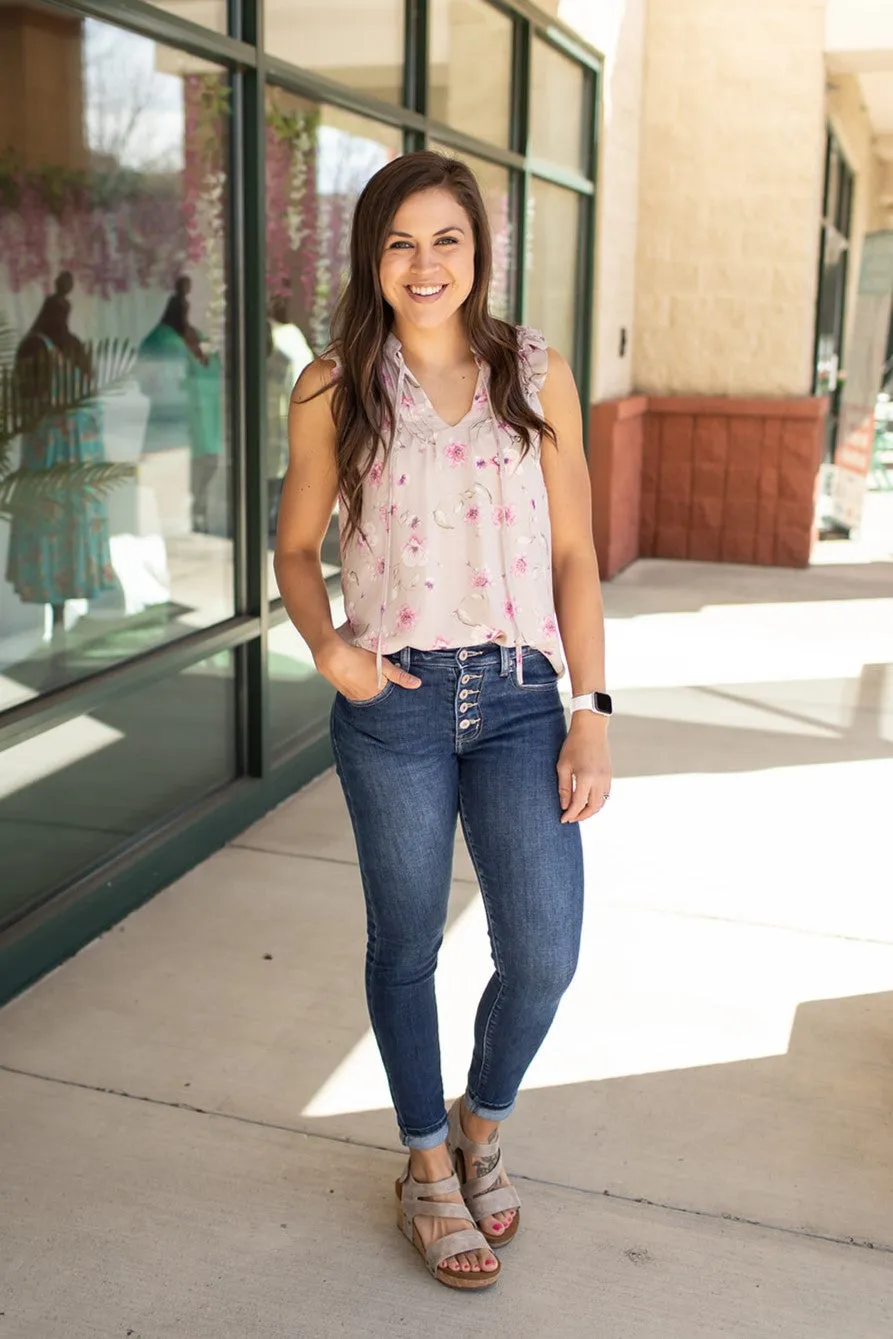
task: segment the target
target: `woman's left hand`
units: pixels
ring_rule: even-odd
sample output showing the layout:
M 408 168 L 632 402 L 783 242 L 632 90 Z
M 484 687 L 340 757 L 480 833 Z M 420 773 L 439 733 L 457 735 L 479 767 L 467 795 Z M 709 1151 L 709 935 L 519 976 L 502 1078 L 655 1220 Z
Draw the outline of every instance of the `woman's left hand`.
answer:
M 611 792 L 612 767 L 607 738 L 607 719 L 595 713 L 581 711 L 573 714 L 569 731 L 557 765 L 559 794 L 562 811 L 561 823 L 578 822 L 590 817 L 602 809 Z

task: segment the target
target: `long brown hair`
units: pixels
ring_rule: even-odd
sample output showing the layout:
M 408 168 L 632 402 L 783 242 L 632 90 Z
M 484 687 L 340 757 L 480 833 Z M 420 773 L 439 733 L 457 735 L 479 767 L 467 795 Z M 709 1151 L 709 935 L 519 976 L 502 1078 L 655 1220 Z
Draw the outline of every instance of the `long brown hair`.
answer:
M 343 367 L 332 398 L 337 435 L 337 473 L 342 504 L 346 509 L 346 534 L 351 535 L 361 526 L 362 484 L 372 465 L 379 440 L 388 452 L 393 428 L 392 405 L 381 375 L 382 352 L 393 323 L 393 312 L 382 293 L 378 268 L 395 215 L 405 199 L 418 192 L 439 187 L 450 191 L 471 220 L 475 246 L 474 282 L 463 308 L 465 329 L 471 348 L 490 367 L 490 395 L 496 416 L 520 436 L 525 454 L 542 434 L 555 441 L 554 429 L 530 408 L 523 391 L 518 362 L 518 340 L 515 328 L 489 313 L 488 298 L 492 265 L 492 243 L 486 212 L 476 177 L 466 165 L 435 151 L 416 151 L 397 158 L 373 175 L 359 196 L 353 219 L 350 252 L 350 278 L 335 311 L 332 337 Z

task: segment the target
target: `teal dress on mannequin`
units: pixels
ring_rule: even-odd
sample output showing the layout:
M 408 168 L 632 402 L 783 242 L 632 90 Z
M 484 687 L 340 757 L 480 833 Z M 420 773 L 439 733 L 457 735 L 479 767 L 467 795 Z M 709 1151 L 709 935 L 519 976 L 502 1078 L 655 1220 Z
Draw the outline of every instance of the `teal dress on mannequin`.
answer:
M 193 502 L 193 525 L 196 530 L 208 529 L 208 491 L 218 466 L 223 440 L 222 402 L 222 366 L 219 354 L 201 352 L 201 335 L 176 315 L 172 320 L 169 315 L 173 298 L 163 318 L 144 339 L 139 349 L 139 375 L 141 387 L 150 400 L 145 448 L 147 452 L 169 450 L 188 445 L 190 453 L 190 480 Z
M 110 553 L 107 511 L 102 498 L 65 487 L 64 476 L 48 501 L 35 500 L 12 518 L 5 576 L 23 602 L 61 607 L 69 599 L 91 599 L 116 586 Z M 83 375 L 76 369 L 64 368 L 64 357 L 46 335 L 35 336 L 43 346 L 40 364 L 46 368 L 47 410 L 35 428 L 21 435 L 21 469 L 28 471 L 43 471 L 62 465 L 98 464 L 104 461 L 102 406 L 96 399 L 73 409 L 54 412 L 52 405 L 61 393 L 62 378 L 77 391 Z

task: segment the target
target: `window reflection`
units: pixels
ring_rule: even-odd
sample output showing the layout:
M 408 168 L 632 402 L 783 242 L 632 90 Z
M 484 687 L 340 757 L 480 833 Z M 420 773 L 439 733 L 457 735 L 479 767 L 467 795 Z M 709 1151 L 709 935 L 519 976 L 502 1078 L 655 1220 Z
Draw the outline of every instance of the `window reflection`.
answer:
M 581 197 L 570 191 L 535 178 L 531 183 L 528 211 L 527 266 L 528 271 L 526 320 L 530 325 L 543 330 L 549 342 L 575 366 L 575 328 L 577 313 L 577 265 L 581 234 L 580 223 Z
M 330 339 L 331 318 L 348 271 L 351 220 L 358 195 L 372 174 L 402 151 L 401 132 L 335 108 L 321 105 L 272 87 L 267 93 L 266 136 L 267 168 L 267 398 L 269 577 L 271 593 L 277 593 L 272 557 L 282 484 L 288 461 L 288 404 L 296 380 L 305 366 L 326 349 Z M 335 576 L 340 564 L 336 516 L 332 519 L 322 552 L 324 575 Z
M 465 154 L 433 142 L 431 148 L 463 161 L 474 173 L 480 187 L 490 225 L 493 252 L 492 273 L 490 291 L 490 308 L 493 314 L 506 321 L 514 320 L 516 256 L 515 232 L 513 222 L 512 190 L 515 184 L 512 173 L 507 169 L 469 154 Z
M 270 55 L 320 75 L 365 95 L 393 103 L 403 101 L 404 0 L 285 0 L 263 0 L 265 21 L 265 46 Z
M 94 20 L 54 13 L 41 6 L 19 5 L 0 11 L 11 78 L 0 89 L 0 237 L 0 708 L 81 677 L 105 665 L 233 614 L 230 467 L 228 432 L 227 177 L 229 94 L 227 73 L 213 65 Z M 59 115 L 23 116 L 27 89 L 36 86 L 55 89 Z
M 174 16 L 203 26 L 220 33 L 227 33 L 227 0 L 149 0 L 150 3 Z
M 433 0 L 430 19 L 429 90 L 429 115 L 435 120 L 502 147 L 508 147 L 509 140 L 513 41 L 513 22 L 485 0 Z
M 586 170 L 588 154 L 587 140 L 595 133 L 585 114 L 587 75 L 581 66 L 541 39 L 535 38 L 532 44 L 531 59 L 531 97 L 530 152 L 537 157 L 575 170 Z
M 100 707 L 0 752 L 0 929 L 66 880 L 78 875 L 154 823 L 234 779 L 236 774 L 234 657 L 224 651 L 181 672 L 110 699 Z

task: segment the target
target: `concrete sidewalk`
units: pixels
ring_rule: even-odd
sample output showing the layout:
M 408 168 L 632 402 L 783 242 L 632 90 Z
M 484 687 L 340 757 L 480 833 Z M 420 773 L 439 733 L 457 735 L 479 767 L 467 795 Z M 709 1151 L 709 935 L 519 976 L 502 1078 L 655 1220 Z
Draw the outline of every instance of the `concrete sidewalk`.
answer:
M 450 1336 L 480 1328 L 489 1335 L 672 1339 L 786 1335 L 786 1339 L 888 1339 L 893 1327 L 893 913 L 890 891 L 893 784 L 893 560 L 884 543 L 824 546 L 809 572 L 641 561 L 606 589 L 617 780 L 609 809 L 585 828 L 589 906 L 581 967 L 507 1129 L 507 1157 L 525 1202 L 524 1227 L 493 1293 L 473 1299 L 437 1287 L 393 1225 L 391 1183 L 403 1165 L 362 998 L 363 916 L 358 872 L 339 788 L 328 774 L 0 1013 L 2 1172 L 0 1335 L 14 1339 L 286 1339 L 296 1336 Z M 489 969 L 484 922 L 466 852 L 458 848 L 452 915 L 439 973 L 445 1077 L 451 1094 L 462 1088 L 475 1002 Z

